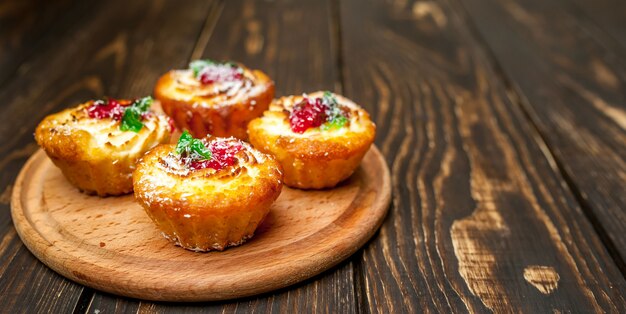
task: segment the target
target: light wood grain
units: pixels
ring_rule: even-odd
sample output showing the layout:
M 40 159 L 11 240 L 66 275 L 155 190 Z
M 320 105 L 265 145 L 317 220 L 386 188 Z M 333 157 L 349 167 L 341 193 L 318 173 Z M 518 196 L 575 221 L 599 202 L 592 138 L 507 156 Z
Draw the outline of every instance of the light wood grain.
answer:
M 68 183 L 61 173 L 40 150 L 27 163 L 16 181 L 12 198 L 12 216 L 18 233 L 28 248 L 44 263 L 67 278 L 97 289 L 121 295 L 151 300 L 186 301 L 219 300 L 248 296 L 281 288 L 311 277 L 335 265 L 355 252 L 375 233 L 386 213 L 390 198 L 389 174 L 384 160 L 376 148 L 372 148 L 355 174 L 348 181 L 333 189 L 318 191 L 305 191 L 286 188 L 272 207 L 270 214 L 259 228 L 254 238 L 244 245 L 221 252 L 194 253 L 175 246 L 163 238 L 158 230 L 132 196 L 102 198 L 84 195 Z

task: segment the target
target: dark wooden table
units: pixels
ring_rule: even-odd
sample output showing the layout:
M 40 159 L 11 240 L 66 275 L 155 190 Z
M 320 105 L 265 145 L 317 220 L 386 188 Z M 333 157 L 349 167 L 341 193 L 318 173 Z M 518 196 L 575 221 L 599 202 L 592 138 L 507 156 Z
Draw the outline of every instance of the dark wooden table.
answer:
M 626 94 L 626 0 L 435 0 L 169 1 L 0 0 L 0 299 L 0 312 L 249 312 L 496 312 L 557 313 L 626 312 Z M 31 133 L 43 116 L 97 96 L 133 97 L 150 94 L 157 77 L 169 69 L 185 67 L 190 60 L 204 57 L 236 60 L 266 71 L 276 80 L 278 96 L 330 88 L 360 102 L 372 115 L 378 127 L 376 143 L 385 155 L 392 173 L 393 199 L 391 210 L 378 234 L 359 252 L 333 269 L 301 284 L 265 295 L 222 303 L 182 304 L 146 302 L 101 293 L 62 278 L 34 258 L 19 240 L 10 218 L 10 195 L 18 170 L 37 148 Z

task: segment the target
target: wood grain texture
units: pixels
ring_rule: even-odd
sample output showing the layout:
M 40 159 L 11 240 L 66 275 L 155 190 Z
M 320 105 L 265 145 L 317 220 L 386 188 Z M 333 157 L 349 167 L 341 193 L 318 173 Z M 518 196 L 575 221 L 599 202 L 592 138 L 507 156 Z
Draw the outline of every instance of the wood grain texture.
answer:
M 37 148 L 32 133 L 36 125 L 45 115 L 76 104 L 87 99 L 106 95 L 119 96 L 133 96 L 149 94 L 157 77 L 178 59 L 181 65 L 185 64 L 209 12 L 216 11 L 215 1 L 195 1 L 186 6 L 179 6 L 176 1 L 109 1 L 94 3 L 83 2 L 85 7 L 77 7 L 74 19 L 66 16 L 52 27 L 54 31 L 37 45 L 36 54 L 25 56 L 23 68 L 14 74 L 10 81 L 0 87 L 0 94 L 3 100 L 0 113 L 4 117 L 12 117 L 1 124 L 0 139 L 0 190 L 7 195 L 19 170 L 26 160 Z M 0 292 L 0 303 L 10 305 L 2 309 L 11 312 L 19 312 L 28 309 L 33 311 L 55 309 L 64 312 L 73 310 L 82 291 L 84 297 L 90 297 L 92 291 L 63 279 L 33 257 L 17 238 L 10 219 L 9 202 L 3 198 L 0 207 L 0 237 L 13 238 L 17 240 L 8 241 L 0 260 L 0 282 L 12 284 L 3 286 L 10 294 Z
M 0 1 L 0 115 L 11 118 L 0 123 L 0 302 L 5 312 L 79 312 L 102 313 L 125 312 L 364 312 L 371 311 L 458 312 L 473 311 L 578 312 L 625 312 L 623 279 L 579 208 L 580 204 L 620 262 L 620 234 L 604 228 L 601 216 L 608 201 L 618 205 L 624 187 L 617 181 L 616 160 L 623 159 L 623 109 L 624 2 L 615 0 L 519 1 L 434 0 L 232 1 L 209 1 L 108 1 Z M 9 201 L 17 171 L 36 149 L 31 132 L 43 116 L 87 98 L 108 95 L 134 96 L 150 92 L 158 74 L 201 56 L 236 59 L 270 73 L 276 80 L 278 95 L 321 89 L 341 90 L 344 76 L 346 94 L 368 108 L 378 124 L 378 143 L 393 168 L 394 206 L 377 238 L 348 261 L 319 276 L 285 290 L 232 302 L 187 304 L 141 302 L 88 290 L 61 278 L 37 261 L 22 245 L 10 220 Z M 605 218 L 615 226 L 622 218 Z M 339 54 L 338 40 L 345 41 Z M 614 198 L 602 199 L 603 192 Z M 478 34 L 471 32 L 476 22 Z
M 53 312 L 64 313 L 73 311 L 81 293 L 82 287 L 62 278 L 44 265 L 34 261 L 32 256 L 24 246 L 12 227 L 0 239 L 0 282 L 0 300 L 2 304 L 2 311 L 12 312 L 11 309 L 18 309 L 22 312 L 35 313 Z M 24 295 L 33 295 L 37 298 L 25 303 Z
M 87 300 L 89 301 L 84 310 L 79 312 L 84 313 L 103 314 L 105 313 L 109 314 L 111 313 L 115 314 L 130 313 L 139 313 L 139 301 L 133 299 L 129 299 L 101 292 L 96 292 Z M 146 310 L 141 312 L 146 313 Z
M 598 27 L 621 43 L 622 47 L 626 47 L 626 20 L 624 17 L 624 12 L 626 12 L 626 2 L 618 0 L 596 0 L 592 1 L 576 0 L 568 0 L 573 3 L 576 8 L 572 10 L 581 15 L 590 17 Z
M 201 254 L 179 248 L 161 236 L 160 232 L 132 195 L 103 198 L 83 194 L 70 184 L 41 150 L 27 162 L 16 181 L 12 198 L 12 219 L 20 237 L 33 254 L 52 269 L 72 280 L 99 290 L 140 299 L 166 301 L 215 301 L 250 296 L 286 287 L 314 276 L 337 264 L 354 253 L 376 232 L 387 211 L 390 198 L 390 182 L 388 169 L 380 152 L 373 146 L 353 176 L 335 189 L 315 191 L 303 191 L 285 187 L 261 226 L 256 231 L 254 237 L 243 245 L 223 251 Z
M 524 268 L 524 279 L 544 294 L 549 294 L 558 288 L 558 284 L 560 277 L 553 267 L 547 266 L 532 265 Z
M 380 132 L 377 142 L 391 165 L 394 190 L 393 207 L 377 238 L 363 251 L 363 258 L 356 266 L 362 276 L 359 280 L 361 308 L 374 312 L 540 312 L 622 312 L 626 310 L 624 279 L 559 175 L 545 158 L 543 143 L 518 106 L 513 103 L 489 61 L 467 28 L 463 16 L 452 10 L 449 1 L 363 1 L 348 0 L 340 2 L 345 61 L 345 93 L 373 113 Z M 544 294 L 524 278 L 524 269 L 534 265 L 552 267 L 560 278 L 558 286 L 549 294 Z
M 224 8 L 207 45 L 197 52 L 197 57 L 204 57 L 216 59 L 230 59 L 240 61 L 250 67 L 263 70 L 275 81 L 277 97 L 287 95 L 319 90 L 334 89 L 337 74 L 336 63 L 337 57 L 332 36 L 333 24 L 331 13 L 330 1 L 316 1 L 310 0 L 294 2 L 285 0 L 265 1 L 236 0 L 226 2 Z
M 626 239 L 623 235 L 626 228 L 626 174 L 626 70 L 625 47 L 615 43 L 592 21 L 578 10 L 573 9 L 568 1 L 467 0 L 463 2 L 477 28 L 510 81 L 512 91 L 519 94 L 517 102 L 521 103 L 539 130 L 556 159 L 557 165 L 562 170 L 602 236 L 606 233 L 606 241 L 624 271 L 626 255 Z
M 20 1 L 2 0 L 0 4 L 0 86 L 13 76 L 16 71 L 22 71 L 29 66 L 22 63 L 30 56 L 37 52 L 37 48 L 50 43 L 58 36 L 72 27 L 82 24 L 88 17 L 80 14 L 89 6 L 83 2 L 75 0 L 58 0 L 54 1 L 36 0 L 26 0 Z M 93 7 L 99 4 L 92 4 Z

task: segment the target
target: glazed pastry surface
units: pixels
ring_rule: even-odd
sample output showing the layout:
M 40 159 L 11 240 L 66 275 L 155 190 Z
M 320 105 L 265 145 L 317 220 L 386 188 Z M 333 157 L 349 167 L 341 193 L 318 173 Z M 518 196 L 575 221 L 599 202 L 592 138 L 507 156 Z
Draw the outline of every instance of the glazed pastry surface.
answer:
M 195 137 L 202 137 L 208 134 L 215 136 L 227 137 L 232 136 L 242 139 L 247 139 L 246 128 L 249 121 L 259 116 L 266 110 L 274 95 L 274 83 L 266 74 L 258 70 L 252 70 L 242 65 L 236 64 L 241 73 L 237 78 L 221 80 L 217 79 L 208 83 L 203 83 L 191 69 L 179 70 L 173 70 L 167 73 L 160 78 L 155 88 L 155 97 L 161 101 L 163 109 L 176 123 L 180 129 L 189 130 Z
M 215 164 L 210 161 L 189 161 L 176 153 L 176 145 L 161 145 L 152 150 L 142 158 L 134 174 L 135 197 L 166 237 L 178 245 L 194 251 L 222 250 L 230 246 L 236 246 L 253 236 L 254 231 L 269 211 L 271 205 L 280 194 L 282 187 L 282 172 L 280 166 L 273 157 L 262 153 L 243 142 L 234 138 L 208 138 L 203 141 L 206 146 L 213 149 L 213 160 L 225 147 L 226 153 Z M 229 147 L 237 147 L 228 151 Z
M 285 182 L 288 186 L 305 189 L 316 189 L 333 187 L 350 176 L 356 168 L 374 140 L 375 134 L 375 125 L 370 119 L 368 113 L 353 102 L 346 98 L 339 95 L 332 94 L 344 113 L 345 120 L 340 127 L 329 127 L 325 124 L 307 129 L 302 133 L 294 132 L 290 118 L 295 107 L 307 98 L 311 100 L 322 98 L 325 93 L 320 91 L 306 95 L 289 96 L 274 100 L 262 117 L 254 120 L 250 123 L 248 129 L 250 143 L 256 148 L 264 152 L 274 154 L 283 167 L 285 174 Z
M 132 192 L 132 174 L 136 162 L 145 152 L 159 144 L 169 141 L 171 130 L 170 120 L 167 116 L 149 111 L 141 117 L 142 128 L 137 132 L 121 129 L 121 123 L 119 119 L 106 117 L 102 118 L 90 117 L 88 111 L 94 104 L 93 100 L 77 106 L 48 116 L 37 126 L 35 137 L 38 143 L 70 182 L 88 194 L 97 194 L 101 196 L 126 194 Z M 125 105 L 129 105 L 131 101 L 120 101 Z

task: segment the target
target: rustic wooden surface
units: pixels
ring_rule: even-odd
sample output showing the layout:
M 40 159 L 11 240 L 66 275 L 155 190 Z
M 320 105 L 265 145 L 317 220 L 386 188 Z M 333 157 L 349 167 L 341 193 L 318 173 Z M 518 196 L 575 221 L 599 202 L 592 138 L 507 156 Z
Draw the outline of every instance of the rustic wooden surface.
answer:
M 584 10 L 577 10 L 566 0 L 543 1 L 539 0 L 488 0 L 482 1 L 466 0 L 467 11 L 476 16 L 475 25 L 480 30 L 498 28 L 497 32 L 482 32 L 484 39 L 506 75 L 512 80 L 510 87 L 521 106 L 529 112 L 530 119 L 537 127 L 568 184 L 600 236 L 605 237 L 608 248 L 620 256 L 621 262 L 626 258 L 626 207 L 626 161 L 626 67 L 624 55 L 626 48 L 611 40 L 610 34 L 598 28 Z M 608 11 L 622 12 L 622 20 L 626 19 L 626 7 L 623 3 Z
M 131 195 L 103 198 L 86 195 L 70 184 L 41 149 L 25 165 L 15 183 L 12 196 L 12 219 L 18 234 L 30 251 L 49 267 L 71 280 L 96 289 L 139 299 L 163 301 L 217 301 L 252 296 L 286 287 L 312 277 L 336 265 L 351 255 L 370 239 L 378 229 L 389 208 L 390 194 L 390 178 L 386 163 L 377 147 L 372 147 L 350 179 L 333 189 L 306 191 L 285 187 L 251 240 L 243 245 L 220 252 L 200 254 L 177 247 L 163 237 L 158 229 Z
M 186 1 L 183 6 L 177 1 L 0 1 L 0 115 L 6 119 L 0 126 L 0 304 L 9 312 L 275 312 L 454 312 L 626 312 L 625 251 L 626 211 L 625 36 L 624 1 L 615 0 L 583 1 L 462 0 Z M 348 261 L 304 283 L 272 293 L 225 303 L 178 304 L 145 302 L 101 293 L 61 278 L 35 259 L 19 240 L 9 217 L 9 198 L 18 170 L 36 149 L 32 135 L 35 125 L 47 114 L 99 95 L 134 96 L 149 94 L 157 77 L 169 68 L 184 66 L 190 59 L 201 57 L 231 58 L 267 71 L 277 82 L 277 95 L 332 88 L 359 102 L 370 111 L 378 126 L 377 143 L 390 165 L 393 190 L 392 207 L 378 234 Z

